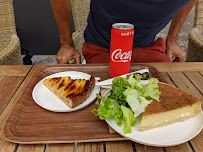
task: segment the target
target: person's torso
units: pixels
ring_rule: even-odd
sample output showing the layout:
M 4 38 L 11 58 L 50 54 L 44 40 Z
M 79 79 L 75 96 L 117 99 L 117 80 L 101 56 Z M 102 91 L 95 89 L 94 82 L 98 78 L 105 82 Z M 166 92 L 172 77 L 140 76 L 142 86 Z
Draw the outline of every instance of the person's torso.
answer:
M 88 18 L 88 24 L 84 34 L 85 40 L 88 43 L 96 44 L 109 49 L 110 48 L 111 32 L 111 28 L 113 23 L 130 23 L 134 25 L 134 40 L 133 47 L 143 47 L 149 44 L 153 40 L 157 33 L 161 31 L 170 21 L 177 12 L 180 9 L 187 4 L 191 0 L 91 0 L 90 11 Z

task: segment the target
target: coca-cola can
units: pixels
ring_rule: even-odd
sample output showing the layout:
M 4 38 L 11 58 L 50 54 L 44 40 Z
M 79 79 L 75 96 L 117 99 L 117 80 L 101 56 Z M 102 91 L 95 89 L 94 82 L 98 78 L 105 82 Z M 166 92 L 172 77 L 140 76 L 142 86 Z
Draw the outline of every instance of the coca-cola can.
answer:
M 111 36 L 110 55 L 110 74 L 113 78 L 114 77 L 129 73 L 130 69 L 131 58 L 132 52 L 133 43 L 134 33 L 134 25 L 127 23 L 116 23 L 112 25 L 111 32 Z

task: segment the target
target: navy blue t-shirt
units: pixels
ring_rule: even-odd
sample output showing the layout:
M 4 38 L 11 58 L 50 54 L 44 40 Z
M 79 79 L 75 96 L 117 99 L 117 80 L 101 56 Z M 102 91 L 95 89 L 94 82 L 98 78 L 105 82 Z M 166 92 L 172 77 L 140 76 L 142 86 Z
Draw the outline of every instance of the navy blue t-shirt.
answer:
M 110 49 L 111 33 L 111 28 L 113 23 L 130 23 L 134 25 L 134 40 L 133 47 L 143 47 L 147 45 L 153 41 L 157 33 L 158 33 L 167 25 L 177 12 L 179 10 L 192 0 L 91 0 L 90 7 L 90 12 L 88 16 L 88 24 L 85 30 L 84 35 L 85 41 L 88 43 L 94 44 Z

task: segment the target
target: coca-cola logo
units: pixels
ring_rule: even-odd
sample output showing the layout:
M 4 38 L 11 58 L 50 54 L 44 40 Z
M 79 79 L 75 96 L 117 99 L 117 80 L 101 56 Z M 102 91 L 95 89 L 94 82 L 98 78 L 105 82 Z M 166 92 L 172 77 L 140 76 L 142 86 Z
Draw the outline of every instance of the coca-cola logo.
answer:
M 127 52 L 122 52 L 122 49 L 117 49 L 115 50 L 114 50 L 111 56 L 112 60 L 112 61 L 117 62 L 125 62 L 123 63 L 128 62 L 131 60 L 131 56 L 132 50 L 131 50 Z

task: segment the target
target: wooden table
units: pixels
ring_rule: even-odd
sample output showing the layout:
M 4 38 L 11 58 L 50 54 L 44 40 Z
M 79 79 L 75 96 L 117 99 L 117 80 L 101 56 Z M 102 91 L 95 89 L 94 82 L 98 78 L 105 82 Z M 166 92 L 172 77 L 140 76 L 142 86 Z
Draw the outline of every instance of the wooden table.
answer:
M 11 151 L 15 151 L 19 152 L 24 151 L 31 151 L 40 152 L 44 151 L 48 152 L 55 151 L 79 151 L 100 151 L 113 152 L 124 151 L 131 152 L 129 151 L 144 152 L 142 151 L 151 152 L 173 152 L 178 151 L 188 152 L 192 151 L 197 152 L 203 152 L 203 131 L 198 135 L 190 141 L 177 146 L 169 147 L 153 147 L 147 146 L 133 142 L 129 141 L 100 142 L 84 143 L 62 144 L 38 144 L 28 145 L 18 144 L 12 143 L 6 140 L 3 135 L 3 129 L 7 118 L 11 112 L 23 91 L 33 75 L 38 69 L 42 68 L 47 67 L 47 65 L 33 66 L 17 65 L 2 65 L 0 68 L 0 132 L 0 151 L 10 152 Z M 163 73 L 164 77 L 168 83 L 174 85 L 187 92 L 193 95 L 202 101 L 203 101 L 203 61 L 198 63 L 154 63 L 148 64 L 153 66 Z M 48 68 L 54 66 L 60 66 L 58 65 L 48 65 Z M 80 66 L 87 66 L 85 65 L 77 65 Z M 99 66 L 98 64 L 94 66 Z

